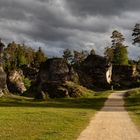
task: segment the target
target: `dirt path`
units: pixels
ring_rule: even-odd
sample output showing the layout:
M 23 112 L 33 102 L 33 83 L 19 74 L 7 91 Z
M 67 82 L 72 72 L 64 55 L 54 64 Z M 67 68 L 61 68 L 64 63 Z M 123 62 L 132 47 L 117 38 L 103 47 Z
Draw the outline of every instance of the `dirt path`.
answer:
M 91 120 L 88 126 L 80 135 L 77 140 L 140 140 L 140 134 L 131 120 L 128 114 L 123 105 L 124 105 L 123 96 L 124 92 L 115 92 L 110 95 L 104 106 Z

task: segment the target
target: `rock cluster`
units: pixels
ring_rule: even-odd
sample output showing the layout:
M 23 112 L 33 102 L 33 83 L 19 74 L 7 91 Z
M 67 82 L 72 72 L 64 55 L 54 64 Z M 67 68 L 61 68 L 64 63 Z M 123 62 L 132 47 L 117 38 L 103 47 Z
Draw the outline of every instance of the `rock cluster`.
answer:
M 21 94 L 25 92 L 26 90 L 26 88 L 23 82 L 23 78 L 24 76 L 22 70 L 14 70 L 10 72 L 8 76 L 7 82 L 8 88 L 11 92 L 16 93 L 20 93 Z
M 61 84 L 67 82 L 65 81 L 69 81 L 78 82 L 78 75 L 73 69 L 64 59 L 60 58 L 52 58 L 54 59 L 49 59 L 44 63 L 41 65 L 39 73 L 39 77 L 38 77 L 41 83 L 47 82 L 48 83 L 52 83 Z
M 44 63 L 41 65 L 40 70 L 38 76 L 37 82 L 36 83 L 38 91 L 36 94 L 36 97 L 39 98 L 44 97 L 43 94 L 43 92 L 47 93 L 51 98 L 58 97 L 65 97 L 69 96 L 69 93 L 66 87 L 62 86 L 68 81 L 72 81 L 71 82 L 77 83 L 79 82 L 79 78 L 77 73 L 74 70 L 64 59 L 60 58 L 52 58 L 54 59 L 49 59 Z
M 79 69 L 80 81 L 84 86 L 88 87 L 92 87 L 93 85 L 100 86 L 104 87 L 109 85 L 111 83 L 112 71 L 112 65 L 108 62 L 106 58 L 101 56 L 95 55 L 91 54 L 93 55 L 90 55 L 85 59 L 81 65 L 81 67 Z
M 52 98 L 57 97 L 74 97 L 83 96 L 83 93 L 79 92 L 79 91 L 74 85 L 74 84 L 65 84 L 68 83 L 75 83 L 75 85 L 78 83 L 79 83 L 87 87 L 92 87 L 93 85 L 100 84 L 108 84 L 111 80 L 111 67 L 112 69 L 111 65 L 109 65 L 104 57 L 102 57 L 95 55 L 89 55 L 85 60 L 79 67 L 74 70 L 74 68 L 67 63 L 64 59 L 60 58 L 55 58 L 49 59 L 44 63 L 41 65 L 36 84 L 32 87 L 36 88 L 34 87 L 38 88 L 33 90 L 36 91 L 36 98 L 40 98 L 44 97 L 44 93 L 47 94 L 48 94 L 48 96 Z
M 112 81 L 114 84 L 114 86 L 122 87 L 126 88 L 126 87 L 130 88 L 132 87 L 136 87 L 138 83 L 137 82 L 138 76 L 139 78 L 138 74 L 139 75 L 135 65 L 134 66 L 122 65 L 115 65 L 113 66 L 112 75 Z

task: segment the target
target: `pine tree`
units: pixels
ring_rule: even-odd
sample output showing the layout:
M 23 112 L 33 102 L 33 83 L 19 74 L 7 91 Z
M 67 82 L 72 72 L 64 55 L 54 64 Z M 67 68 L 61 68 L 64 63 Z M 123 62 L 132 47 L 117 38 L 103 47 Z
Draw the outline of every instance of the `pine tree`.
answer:
M 91 49 L 90 54 L 91 55 L 95 55 L 96 54 L 94 49 Z
M 63 52 L 63 57 L 67 62 L 71 62 L 73 58 L 72 52 L 68 49 L 65 49 Z
M 112 48 L 106 47 L 105 50 L 104 54 L 108 61 L 111 62 L 113 61 L 114 55 L 114 48 L 110 47 Z
M 34 63 L 35 67 L 38 68 L 39 68 L 39 67 L 41 63 L 46 61 L 47 58 L 43 52 L 40 46 L 39 48 L 35 54 Z
M 112 45 L 111 48 L 109 48 L 107 47 L 105 51 L 105 56 L 106 56 L 108 60 L 114 64 L 123 65 L 128 65 L 128 57 L 127 46 L 123 45 L 123 43 L 125 39 L 123 35 L 118 31 L 117 32 L 116 30 L 112 32 L 112 36 L 111 37 L 112 41 Z
M 137 44 L 136 43 L 140 44 L 140 24 L 137 23 L 134 28 L 133 31 L 132 36 L 134 37 L 133 42 L 133 44 Z
M 123 43 L 125 39 L 123 35 L 118 31 L 116 31 L 116 30 L 112 32 L 112 37 L 111 35 L 112 41 L 113 55 L 113 63 L 116 64 L 123 65 L 127 65 L 128 63 L 128 56 L 127 47 L 123 45 Z
M 114 64 L 123 65 L 128 65 L 128 54 L 126 46 L 118 46 L 114 49 L 114 53 L 113 62 Z
M 115 47 L 119 45 L 122 45 L 125 39 L 124 36 L 118 31 L 116 30 L 112 32 L 112 37 L 111 35 L 112 41 L 112 47 Z

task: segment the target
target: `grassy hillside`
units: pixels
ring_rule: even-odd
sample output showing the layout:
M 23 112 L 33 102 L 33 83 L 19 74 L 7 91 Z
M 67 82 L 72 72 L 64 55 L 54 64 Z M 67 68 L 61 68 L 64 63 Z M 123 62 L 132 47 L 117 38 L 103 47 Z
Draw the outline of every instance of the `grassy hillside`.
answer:
M 88 124 L 89 120 L 96 112 L 98 110 L 101 108 L 109 93 L 102 92 L 95 95 L 91 97 L 84 98 L 80 98 L 72 99 L 74 98 L 56 99 L 48 99 L 48 101 L 39 102 L 35 101 L 31 98 L 19 97 L 20 96 L 6 97 L 0 98 L 0 132 L 0 139 L 5 140 L 60 140 L 74 140 L 79 134 L 86 126 Z
M 126 97 L 125 100 L 126 104 L 125 104 L 128 111 L 129 111 L 130 115 L 131 116 L 133 121 L 135 122 L 139 129 L 140 129 L 140 88 L 135 89 L 131 90 L 126 93 Z

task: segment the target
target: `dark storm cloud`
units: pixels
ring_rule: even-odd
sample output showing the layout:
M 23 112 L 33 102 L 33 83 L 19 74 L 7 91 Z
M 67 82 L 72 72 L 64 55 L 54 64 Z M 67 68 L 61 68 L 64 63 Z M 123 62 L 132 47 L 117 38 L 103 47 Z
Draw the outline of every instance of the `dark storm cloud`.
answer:
M 139 17 L 140 12 L 139 10 L 140 0 L 131 1 L 133 0 L 0 0 L 0 37 L 6 40 L 11 41 L 13 40 L 21 42 L 25 41 L 33 47 L 38 46 L 42 46 L 46 52 L 48 52 L 54 55 L 59 55 L 64 48 L 77 49 L 77 50 L 84 49 L 91 50 L 89 49 L 93 48 L 98 52 L 103 52 L 104 48 L 109 44 L 110 40 L 109 38 L 111 33 L 113 29 L 118 29 L 129 38 L 125 40 L 131 45 L 131 39 L 127 36 L 131 35 L 131 31 L 130 31 L 136 22 L 140 22 Z M 132 50 L 133 48 L 129 49 Z
M 109 16 L 121 14 L 122 12 L 132 10 L 139 10 L 140 2 L 139 0 L 134 0 L 136 1 L 132 0 L 65 0 L 67 1 L 67 5 L 74 14 L 83 15 L 102 15 Z

